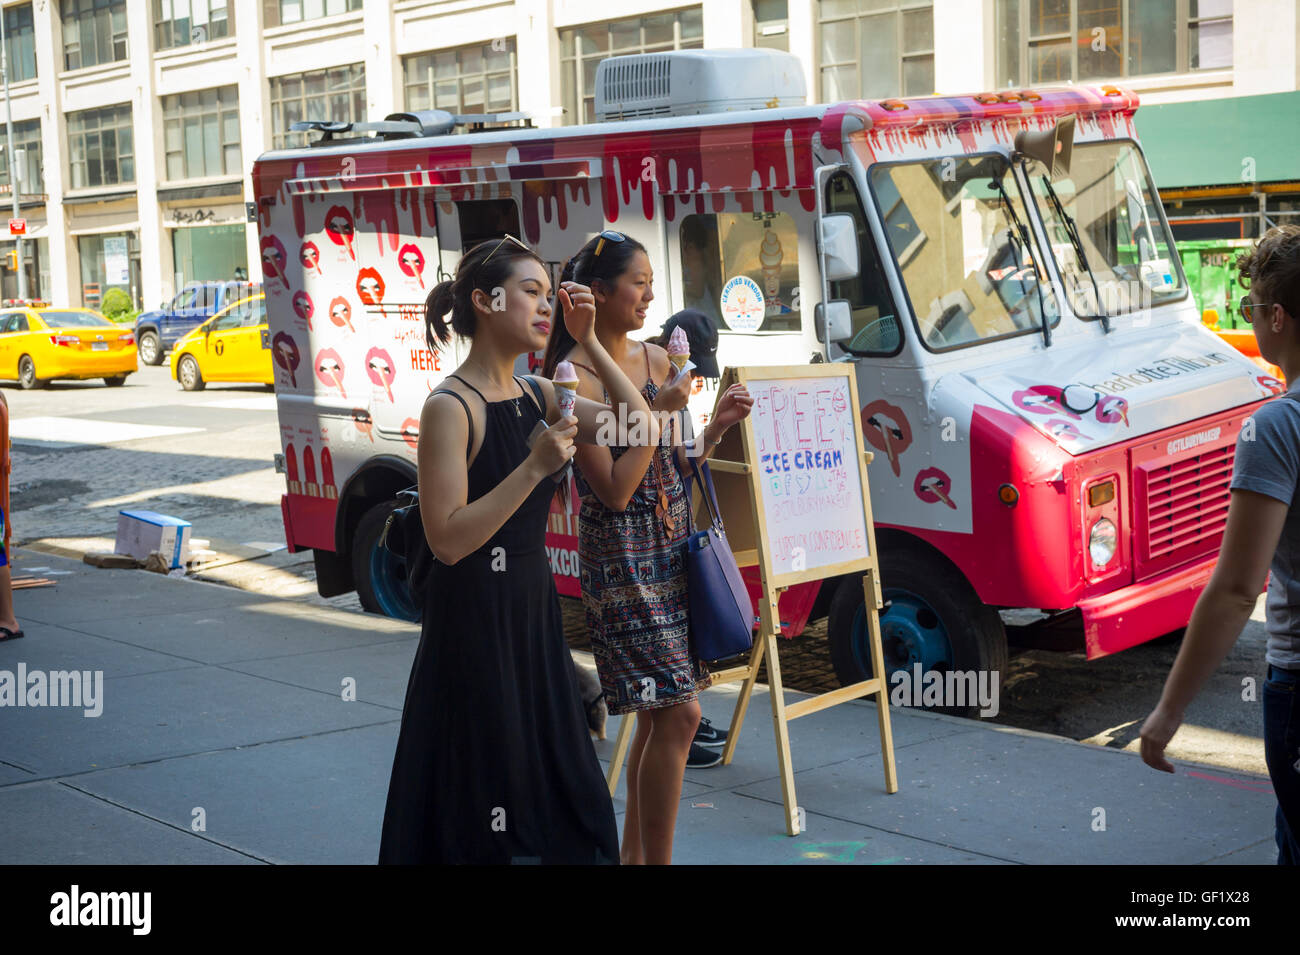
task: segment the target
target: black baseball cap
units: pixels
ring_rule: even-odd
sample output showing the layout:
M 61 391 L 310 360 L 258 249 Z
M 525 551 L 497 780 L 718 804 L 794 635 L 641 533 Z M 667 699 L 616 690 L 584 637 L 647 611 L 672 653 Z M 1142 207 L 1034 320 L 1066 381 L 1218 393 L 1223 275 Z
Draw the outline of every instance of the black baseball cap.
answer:
M 718 378 L 720 374 L 716 358 L 718 335 L 716 326 L 706 314 L 696 309 L 683 309 L 670 317 L 664 325 L 661 332 L 665 344 L 675 328 L 682 328 L 687 337 L 690 347 L 690 359 L 696 367 L 694 371 L 703 377 Z

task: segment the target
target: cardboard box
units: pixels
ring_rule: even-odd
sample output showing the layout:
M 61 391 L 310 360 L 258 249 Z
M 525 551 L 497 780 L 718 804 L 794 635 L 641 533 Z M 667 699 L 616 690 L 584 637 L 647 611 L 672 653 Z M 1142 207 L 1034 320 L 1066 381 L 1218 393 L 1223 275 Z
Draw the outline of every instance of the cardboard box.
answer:
M 127 555 L 142 561 L 147 559 L 151 552 L 160 551 L 168 561 L 171 569 L 186 566 L 192 525 L 187 521 L 145 510 L 121 510 L 119 514 L 115 549 L 115 553 Z

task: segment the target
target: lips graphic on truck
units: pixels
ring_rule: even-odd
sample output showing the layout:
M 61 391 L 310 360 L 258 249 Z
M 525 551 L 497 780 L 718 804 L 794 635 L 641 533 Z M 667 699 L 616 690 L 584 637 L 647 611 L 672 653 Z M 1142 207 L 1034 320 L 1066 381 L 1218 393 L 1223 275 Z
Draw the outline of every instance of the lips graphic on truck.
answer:
M 282 283 L 286 291 L 290 288 L 284 272 L 284 264 L 286 260 L 286 254 L 284 246 L 276 236 L 270 236 L 263 239 L 261 243 L 261 255 L 264 274 L 269 278 L 276 278 Z
M 402 423 L 400 431 L 402 438 L 408 446 L 413 450 L 418 449 L 419 425 L 418 420 L 413 418 L 406 418 Z
M 308 271 L 314 271 L 318 274 L 323 274 L 320 269 L 319 264 L 319 248 L 315 243 L 309 240 L 305 242 L 301 245 L 299 255 L 300 262 Z
M 373 444 L 373 421 L 367 409 L 355 408 L 352 412 L 355 427 L 359 434 L 364 434 Z
M 950 508 L 956 510 L 956 505 L 948 495 L 951 485 L 951 480 L 948 474 L 940 469 L 931 467 L 921 470 L 914 481 L 914 492 L 918 498 L 928 503 L 941 501 Z
M 372 267 L 360 269 L 357 276 L 356 289 L 362 302 L 369 305 L 377 305 L 382 303 L 385 291 L 385 284 L 378 270 Z
M 913 438 L 909 422 L 901 408 L 880 399 L 868 403 L 862 410 L 862 427 L 865 438 L 871 445 L 888 456 L 894 475 L 900 476 L 899 456 L 911 445 Z
M 1079 421 L 1081 417 L 1069 408 L 1063 401 L 1063 389 L 1050 385 L 1034 385 L 1027 389 L 1017 391 L 1012 394 L 1012 402 L 1022 410 L 1037 414 L 1048 415 L 1057 415 L 1062 414 Z
M 418 247 L 409 243 L 402 246 L 399 252 L 398 260 L 401 271 L 408 276 L 417 278 L 421 289 L 423 289 L 422 275 L 425 265 L 425 259 Z
M 345 367 L 339 354 L 333 349 L 327 348 L 317 354 L 314 364 L 315 373 L 319 380 L 328 386 L 337 387 L 342 397 L 347 397 L 343 382 Z
M 287 371 L 290 375 L 292 387 L 296 388 L 296 369 L 300 362 L 300 353 L 297 345 L 291 336 L 284 332 L 278 332 L 273 339 L 273 357 L 276 364 Z
M 369 350 L 366 356 L 367 373 L 373 383 L 382 387 L 386 390 L 389 401 L 393 401 L 391 386 L 395 377 L 395 369 L 393 360 L 389 353 L 382 349 L 375 347 Z
M 345 207 L 341 205 L 335 205 L 328 210 L 325 220 L 325 230 L 330 239 L 337 245 L 345 247 L 354 262 L 356 258 L 353 245 L 355 227 L 351 212 Z
M 341 327 L 346 326 L 350 332 L 356 332 L 350 321 L 351 308 L 347 300 L 342 296 L 338 296 L 331 300 L 329 308 L 329 316 L 334 325 Z
M 300 291 L 294 294 L 292 301 L 293 308 L 296 314 L 307 322 L 308 330 L 312 329 L 311 319 L 314 312 L 314 308 L 313 303 L 309 295 L 304 291 Z
M 1099 422 L 1111 424 L 1117 421 L 1122 420 L 1126 427 L 1129 426 L 1128 415 L 1129 406 L 1127 400 L 1120 396 L 1109 395 L 1101 398 L 1098 402 L 1095 412 L 1095 416 Z

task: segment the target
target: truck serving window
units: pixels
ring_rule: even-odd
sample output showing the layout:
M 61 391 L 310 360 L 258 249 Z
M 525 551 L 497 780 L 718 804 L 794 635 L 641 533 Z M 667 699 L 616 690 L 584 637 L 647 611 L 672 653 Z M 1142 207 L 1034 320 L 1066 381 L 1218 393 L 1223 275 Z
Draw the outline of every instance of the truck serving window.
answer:
M 831 176 L 826 185 L 826 213 L 847 213 L 853 216 L 859 249 L 860 273 L 856 278 L 830 282 L 830 298 L 848 300 L 851 309 L 853 337 L 842 346 L 855 355 L 893 355 L 901 348 L 901 330 L 879 253 L 852 179 L 847 173 L 839 172 Z
M 518 207 L 513 199 L 465 200 L 456 204 L 461 235 L 462 255 L 480 242 L 492 239 L 498 239 L 507 234 L 520 236 L 519 214 Z
M 1072 308 L 1079 317 L 1093 319 L 1147 308 L 1183 297 L 1187 288 L 1147 170 L 1136 145 L 1125 140 L 1076 145 L 1068 175 L 1054 175 L 1049 182 L 1046 168 L 1039 161 L 1031 161 L 1027 171 Z M 1072 225 L 1082 246 L 1083 262 L 1073 246 Z
M 1044 310 L 1052 325 L 1059 323 L 1059 311 L 1051 288 L 1036 259 L 1023 201 L 1009 163 L 1002 156 L 990 155 L 873 166 L 869 180 L 885 226 L 885 236 L 898 266 L 921 338 L 926 347 L 936 352 L 1041 330 Z
M 798 240 L 795 222 L 787 213 L 743 213 L 695 214 L 684 217 L 679 228 L 683 282 L 683 307 L 700 309 L 714 321 L 720 332 L 798 332 L 801 327 L 800 311 L 795 307 L 798 282 Z

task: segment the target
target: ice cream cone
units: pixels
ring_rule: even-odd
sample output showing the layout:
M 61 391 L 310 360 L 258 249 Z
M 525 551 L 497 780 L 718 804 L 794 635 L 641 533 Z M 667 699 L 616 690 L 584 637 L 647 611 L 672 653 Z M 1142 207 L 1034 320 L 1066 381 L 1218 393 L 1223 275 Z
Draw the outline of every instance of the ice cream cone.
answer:
M 578 380 L 575 370 L 571 362 L 563 361 L 557 365 L 552 381 L 555 387 L 556 401 L 562 416 L 571 416 L 576 403 Z

